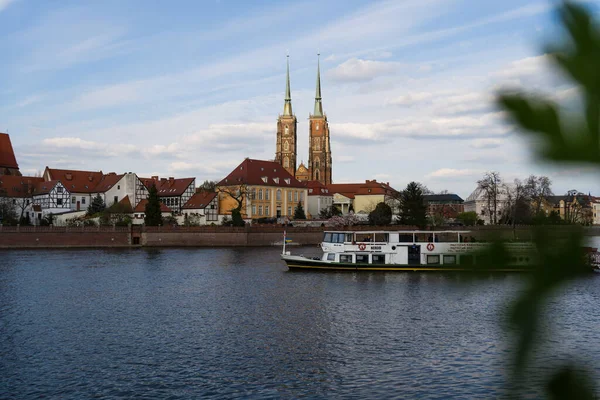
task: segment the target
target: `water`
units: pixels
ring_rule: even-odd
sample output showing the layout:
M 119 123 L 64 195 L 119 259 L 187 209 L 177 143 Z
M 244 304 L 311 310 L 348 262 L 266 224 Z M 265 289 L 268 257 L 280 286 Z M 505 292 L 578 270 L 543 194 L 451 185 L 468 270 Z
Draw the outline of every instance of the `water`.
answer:
M 432 398 L 496 398 L 502 395 L 507 374 L 506 361 L 510 351 L 507 333 L 499 323 L 504 313 L 504 303 L 522 290 L 523 276 L 497 275 L 474 281 L 458 276 L 440 274 L 287 272 L 275 248 L 215 249 L 0 251 L 0 398 L 172 398 Z M 558 294 L 551 308 L 552 319 L 547 322 L 537 363 L 531 372 L 542 376 L 553 363 L 570 359 L 574 355 L 600 377 L 599 302 L 600 275 L 570 285 Z M 539 393 L 533 377 L 529 382 L 532 397 Z M 318 250 L 313 247 L 293 250 L 311 254 Z

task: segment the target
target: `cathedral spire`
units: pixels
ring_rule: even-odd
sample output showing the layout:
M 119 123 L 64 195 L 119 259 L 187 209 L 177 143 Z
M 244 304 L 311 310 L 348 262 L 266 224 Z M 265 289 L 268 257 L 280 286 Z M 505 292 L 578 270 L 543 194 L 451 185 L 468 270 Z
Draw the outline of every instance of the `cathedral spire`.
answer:
M 287 61 L 286 82 L 286 90 L 285 97 L 284 110 L 283 115 L 288 116 L 292 116 L 291 93 L 290 85 L 289 64 L 289 55 L 287 55 Z
M 322 117 L 323 115 L 322 105 L 321 100 L 321 95 L 320 74 L 320 54 L 318 54 L 318 64 L 317 73 L 316 88 L 315 103 L 313 116 Z

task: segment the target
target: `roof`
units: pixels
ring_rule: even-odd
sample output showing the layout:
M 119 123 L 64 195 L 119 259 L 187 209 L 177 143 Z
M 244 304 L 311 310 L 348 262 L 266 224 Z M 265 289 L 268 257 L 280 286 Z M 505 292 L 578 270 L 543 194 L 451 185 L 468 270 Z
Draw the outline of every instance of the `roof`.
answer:
M 107 209 L 111 212 L 118 213 L 129 213 L 133 212 L 133 208 L 132 206 L 128 195 L 127 195 L 121 199 L 116 205 L 113 204 Z
M 180 178 L 176 179 L 172 177 L 159 179 L 158 175 L 151 178 L 139 178 L 145 186 L 149 189 L 154 185 L 156 185 L 159 197 L 180 196 L 184 194 L 186 190 L 191 184 L 195 182 L 195 178 Z
M 211 192 L 203 191 L 194 194 L 185 204 L 182 208 L 185 209 L 202 209 L 209 205 L 210 202 L 217 196 L 217 192 Z
M 46 167 L 44 174 L 44 178 L 48 180 L 60 180 L 68 191 L 72 193 L 97 193 L 96 188 L 101 181 L 104 175 L 101 171 L 91 171 L 71 170 L 53 169 Z
M 5 133 L 0 133 L 0 167 L 7 168 L 14 168 L 18 169 L 18 165 L 16 159 L 9 135 Z
M 375 180 L 367 180 L 363 183 L 332 184 L 326 185 L 330 193 L 339 193 L 349 198 L 353 198 L 357 195 L 390 195 L 396 192 L 388 183 L 378 182 Z
M 50 193 L 50 191 L 60 182 L 59 180 L 43 181 L 43 180 L 39 182 L 35 186 L 33 195 L 38 195 Z
M 304 188 L 304 184 L 286 171 L 279 163 L 271 161 L 257 160 L 247 158 L 238 166 L 225 178 L 218 183 L 217 186 L 229 186 L 242 184 L 281 187 L 285 187 Z
M 462 203 L 463 199 L 459 196 L 455 194 L 436 194 L 432 195 L 424 195 L 424 200 L 427 202 L 436 202 L 440 203 L 449 202 L 458 202 Z
M 6 197 L 19 198 L 30 197 L 31 193 L 35 191 L 35 187 L 39 182 L 43 182 L 43 178 L 39 177 L 26 177 L 22 176 L 0 175 L 0 197 Z
M 147 199 L 142 199 L 138 204 L 133 211 L 137 213 L 145 213 L 145 208 L 148 201 Z M 167 206 L 164 203 L 160 202 L 160 206 L 162 214 L 163 213 L 168 212 L 172 212 L 172 210 Z
M 308 196 L 333 196 L 333 193 L 330 193 L 328 188 L 320 182 L 318 181 L 308 181 L 304 183 L 308 190 Z
M 103 193 L 109 190 L 123 178 L 124 174 L 119 175 L 113 172 L 111 172 L 102 176 L 99 182 L 94 191 L 94 192 Z

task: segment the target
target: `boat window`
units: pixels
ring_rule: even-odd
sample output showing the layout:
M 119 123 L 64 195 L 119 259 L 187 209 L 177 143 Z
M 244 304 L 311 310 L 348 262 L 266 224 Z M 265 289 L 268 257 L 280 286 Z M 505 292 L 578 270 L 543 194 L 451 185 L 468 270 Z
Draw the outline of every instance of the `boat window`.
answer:
M 368 254 L 357 254 L 356 257 L 356 263 L 368 263 Z
M 324 238 L 323 241 L 326 242 L 332 242 L 332 233 L 327 232 L 327 233 L 324 234 Z
M 349 233 L 345 234 L 345 242 L 350 243 L 352 242 L 352 238 L 353 234 L 352 233 Z
M 344 243 L 344 238 L 345 234 L 343 233 L 333 233 L 332 236 L 332 242 L 335 243 Z
M 335 261 L 335 253 L 328 253 L 327 256 L 327 260 L 330 261 Z
M 444 255 L 443 258 L 443 264 L 456 264 L 456 256 L 454 255 Z
M 399 242 L 402 243 L 412 243 L 413 241 L 413 235 L 411 234 L 399 234 Z
M 359 242 L 373 242 L 374 236 L 374 234 L 372 233 L 356 233 L 356 241 Z
M 352 255 L 350 254 L 341 254 L 340 257 L 340 262 L 352 263 Z
M 416 240 L 416 242 L 423 243 L 433 242 L 433 234 L 428 232 L 423 232 L 425 233 L 417 233 L 415 234 Z
M 438 255 L 427 255 L 427 264 L 440 264 L 440 256 Z
M 389 242 L 389 234 L 387 233 L 375 233 L 375 240 L 373 241 L 381 243 L 382 242 L 386 243 Z
M 381 254 L 373 254 L 372 257 L 372 264 L 385 264 L 385 255 Z
M 435 235 L 435 242 L 446 243 L 457 243 L 458 241 L 458 235 L 457 233 L 447 232 L 436 232 Z

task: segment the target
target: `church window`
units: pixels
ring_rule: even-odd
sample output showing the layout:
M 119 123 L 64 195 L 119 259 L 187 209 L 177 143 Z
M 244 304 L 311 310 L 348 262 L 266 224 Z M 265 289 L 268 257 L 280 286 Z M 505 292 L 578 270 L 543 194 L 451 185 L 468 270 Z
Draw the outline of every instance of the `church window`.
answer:
M 287 124 L 285 127 L 285 135 L 288 135 L 289 133 L 289 128 Z
M 316 138 L 315 141 L 315 147 L 314 145 L 315 150 L 320 151 L 320 138 Z
M 315 126 L 315 128 L 318 132 L 319 128 L 319 126 L 318 122 Z
M 281 201 L 281 190 L 277 190 L 276 195 L 276 199 L 277 201 Z
M 284 157 L 284 162 L 283 164 L 284 168 L 289 168 L 289 159 L 288 157 Z M 287 141 L 286 144 L 287 146 Z
M 317 180 L 321 179 L 319 177 L 319 172 L 318 169 L 315 173 L 315 179 Z
M 315 162 L 315 169 L 319 169 L 320 167 L 320 160 L 317 158 Z
M 289 142 L 285 141 L 284 144 L 284 149 L 285 151 L 289 151 Z

